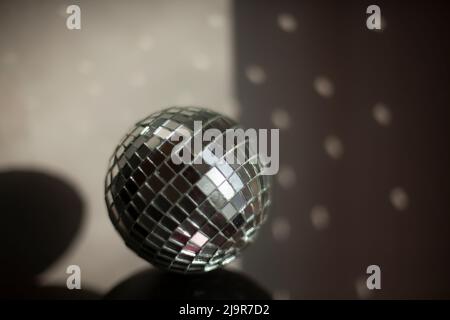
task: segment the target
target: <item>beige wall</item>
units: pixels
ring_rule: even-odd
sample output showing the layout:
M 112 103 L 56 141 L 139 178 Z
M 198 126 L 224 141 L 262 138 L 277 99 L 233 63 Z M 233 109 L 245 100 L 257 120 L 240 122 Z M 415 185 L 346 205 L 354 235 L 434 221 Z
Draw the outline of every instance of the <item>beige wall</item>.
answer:
M 47 171 L 66 178 L 75 184 L 87 204 L 84 221 L 78 237 L 66 253 L 42 278 L 44 283 L 65 283 L 65 267 L 71 263 L 81 266 L 83 285 L 102 291 L 108 290 L 111 286 L 137 269 L 149 265 L 125 247 L 109 221 L 103 198 L 103 181 L 109 156 L 122 135 L 136 121 L 159 108 L 176 104 L 199 104 L 236 117 L 238 110 L 231 93 L 231 34 L 230 5 L 227 0 L 181 1 L 152 1 L 81 1 L 82 30 L 78 31 L 67 31 L 65 24 L 67 4 L 47 1 L 1 4 L 2 16 L 0 32 L 0 169 L 23 167 Z

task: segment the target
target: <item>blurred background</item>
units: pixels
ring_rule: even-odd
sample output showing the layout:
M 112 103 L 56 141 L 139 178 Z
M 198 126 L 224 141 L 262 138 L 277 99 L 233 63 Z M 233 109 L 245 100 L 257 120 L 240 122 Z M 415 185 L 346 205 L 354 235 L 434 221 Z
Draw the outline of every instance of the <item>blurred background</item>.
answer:
M 109 221 L 104 202 L 103 186 L 108 160 L 120 138 L 136 121 L 161 108 L 176 105 L 201 105 L 240 120 L 247 127 L 280 128 L 280 173 L 275 177 L 272 214 L 256 242 L 228 267 L 245 273 L 277 299 L 330 298 L 450 298 L 450 275 L 449 158 L 448 142 L 450 113 L 448 19 L 449 6 L 443 1 L 424 2 L 310 1 L 202 0 L 102 1 L 1 1 L 0 5 L 0 187 L 1 225 L 5 231 L 0 239 L 2 274 L 36 279 L 44 286 L 65 286 L 67 265 L 81 266 L 83 287 L 104 295 L 118 283 L 149 265 L 127 249 Z M 369 291 L 365 285 L 367 266 L 374 264 L 381 267 L 382 290 Z M 81 30 L 66 29 L 66 8 L 74 3 L 81 7 Z M 368 30 L 366 8 L 373 3 L 381 8 L 382 30 Z

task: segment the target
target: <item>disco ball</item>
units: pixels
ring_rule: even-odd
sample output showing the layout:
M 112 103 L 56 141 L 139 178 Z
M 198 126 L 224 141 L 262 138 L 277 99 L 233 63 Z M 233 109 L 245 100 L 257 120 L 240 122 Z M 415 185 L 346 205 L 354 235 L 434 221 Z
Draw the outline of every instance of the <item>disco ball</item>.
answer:
M 171 158 L 172 150 L 179 144 L 188 144 L 208 128 L 218 129 L 224 138 L 227 129 L 239 128 L 236 122 L 220 114 L 206 109 L 190 107 L 186 108 L 173 107 L 153 114 L 139 122 L 126 134 L 111 157 L 105 184 L 105 197 L 110 219 L 125 241 L 126 245 L 147 261 L 158 267 L 179 273 L 198 273 L 213 270 L 232 261 L 243 248 L 253 241 L 260 226 L 265 221 L 270 203 L 270 182 L 267 175 L 262 174 L 262 164 L 257 154 L 243 161 L 237 161 L 238 147 L 242 147 L 242 143 L 230 146 L 222 142 L 217 137 L 208 142 L 202 140 L 200 152 L 192 151 L 191 161 L 178 163 Z M 223 150 L 222 155 L 232 154 L 233 161 L 228 157 L 217 158 L 211 150 Z M 194 121 L 202 121 L 202 130 L 195 131 Z M 246 152 L 252 146 L 246 138 L 244 144 Z

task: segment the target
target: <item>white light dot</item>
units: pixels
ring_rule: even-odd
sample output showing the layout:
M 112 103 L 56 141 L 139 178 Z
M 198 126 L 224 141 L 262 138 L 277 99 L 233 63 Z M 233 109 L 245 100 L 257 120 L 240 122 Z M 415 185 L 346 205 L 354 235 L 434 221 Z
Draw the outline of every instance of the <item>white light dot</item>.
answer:
M 344 150 L 342 141 L 336 136 L 334 135 L 330 135 L 325 138 L 324 143 L 324 148 L 326 152 L 330 157 L 334 159 L 338 159 L 342 157 Z
M 79 73 L 86 75 L 91 73 L 94 67 L 94 65 L 92 61 L 87 60 L 84 60 L 80 61 L 77 68 Z
M 98 82 L 93 82 L 89 85 L 88 89 L 88 93 L 93 96 L 100 96 L 103 92 L 103 86 Z
M 280 185 L 284 188 L 287 189 L 291 188 L 295 185 L 296 181 L 296 176 L 295 172 L 293 168 L 289 166 L 285 166 L 281 167 L 277 175 L 277 180 Z
M 260 66 L 255 65 L 251 65 L 246 68 L 246 75 L 249 81 L 253 83 L 254 84 L 261 84 L 265 82 L 267 77 L 265 72 L 263 68 Z
M 275 109 L 272 113 L 271 118 L 272 122 L 276 128 L 283 129 L 287 129 L 290 127 L 291 123 L 289 114 L 283 109 Z
M 289 290 L 282 289 L 278 289 L 273 292 L 273 299 L 276 300 L 290 300 L 290 294 Z
M 371 294 L 372 294 L 371 290 L 368 289 L 366 281 L 368 280 L 364 277 L 360 277 L 356 279 L 355 284 L 355 290 L 357 295 L 359 299 L 366 299 L 370 298 Z
M 6 65 L 11 66 L 16 64 L 18 60 L 17 54 L 16 53 L 12 51 L 8 51 L 8 52 L 3 53 L 1 59 L 2 64 Z
M 193 66 L 197 69 L 203 71 L 204 71 L 210 68 L 211 63 L 209 58 L 205 55 L 203 54 L 199 54 L 193 58 Z
M 292 32 L 296 30 L 297 28 L 297 22 L 294 16 L 290 15 L 292 14 L 283 13 L 278 15 L 278 24 L 281 29 L 286 32 Z
M 310 215 L 311 222 L 314 228 L 318 230 L 322 230 L 328 227 L 330 222 L 330 216 L 328 210 L 325 206 L 319 205 L 317 205 L 312 208 Z
M 285 241 L 289 238 L 290 234 L 290 230 L 291 230 L 289 222 L 285 217 L 276 217 L 273 222 L 272 225 L 272 234 L 275 240 L 281 242 Z
M 404 189 L 400 187 L 395 187 L 397 188 L 392 189 L 389 196 L 391 204 L 392 204 L 394 208 L 400 211 L 407 209 L 407 208 L 409 204 L 409 199 L 408 195 Z
M 212 14 L 208 15 L 207 20 L 208 24 L 213 28 L 220 28 L 224 26 L 225 22 L 224 16 L 223 15 L 214 13 L 215 14 Z
M 377 123 L 383 126 L 389 126 L 392 120 L 392 116 L 391 112 L 387 107 L 387 106 L 382 103 L 377 103 L 373 108 L 372 113 L 373 117 Z
M 154 44 L 154 39 L 149 35 L 142 35 L 138 40 L 137 45 L 139 49 L 145 52 L 149 51 L 153 48 Z
M 147 82 L 147 77 L 145 74 L 145 73 L 140 72 L 136 72 L 132 74 L 129 80 L 129 85 L 136 88 L 140 88 L 144 87 Z
M 314 83 L 314 87 L 317 93 L 321 96 L 327 98 L 333 96 L 334 92 L 334 86 L 330 79 L 324 76 L 319 76 L 315 78 Z

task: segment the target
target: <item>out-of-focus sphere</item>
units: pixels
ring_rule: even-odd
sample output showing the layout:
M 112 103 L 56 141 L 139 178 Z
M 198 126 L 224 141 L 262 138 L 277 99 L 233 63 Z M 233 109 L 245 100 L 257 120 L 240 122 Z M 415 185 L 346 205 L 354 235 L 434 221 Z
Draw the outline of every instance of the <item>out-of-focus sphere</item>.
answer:
M 184 139 L 177 139 L 188 132 L 194 139 L 201 132 L 194 132 L 194 121 L 202 121 L 203 129 L 218 128 L 224 137 L 226 129 L 239 127 L 234 121 L 220 114 L 204 109 L 191 107 L 187 108 L 173 107 L 153 114 L 136 124 L 125 136 L 117 147 L 111 159 L 105 185 L 106 202 L 110 218 L 112 222 L 125 241 L 126 245 L 142 257 L 156 266 L 172 271 L 184 273 L 205 272 L 219 267 L 233 260 L 241 250 L 253 240 L 261 224 L 265 221 L 270 203 L 270 185 L 268 176 L 262 174 L 262 165 L 258 157 L 256 162 L 246 157 L 246 161 L 219 161 L 212 160 L 210 151 L 220 147 L 226 155 L 226 143 L 218 144 L 219 139 L 202 143 L 201 152 L 192 157 L 202 157 L 201 165 L 192 162 L 176 164 L 172 161 L 171 153 L 176 143 L 192 143 Z

